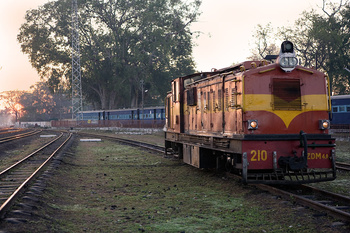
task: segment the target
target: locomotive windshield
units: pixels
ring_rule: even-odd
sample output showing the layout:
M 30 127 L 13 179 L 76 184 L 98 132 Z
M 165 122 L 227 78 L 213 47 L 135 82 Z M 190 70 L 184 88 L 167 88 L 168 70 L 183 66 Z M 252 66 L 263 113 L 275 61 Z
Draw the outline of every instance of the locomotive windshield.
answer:
M 301 110 L 301 99 L 300 84 L 300 80 L 298 79 L 281 79 L 275 78 L 277 79 L 273 79 L 273 89 L 274 109 L 277 110 Z

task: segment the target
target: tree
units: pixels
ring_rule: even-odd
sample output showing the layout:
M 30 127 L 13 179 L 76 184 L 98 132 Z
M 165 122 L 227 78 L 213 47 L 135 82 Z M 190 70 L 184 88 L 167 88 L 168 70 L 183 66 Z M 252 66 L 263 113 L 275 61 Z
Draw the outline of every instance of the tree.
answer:
M 22 112 L 21 121 L 47 121 L 53 119 L 58 119 L 67 118 L 66 116 L 69 114 L 70 108 L 69 109 L 70 104 L 65 96 L 61 89 L 54 94 L 53 95 L 47 86 L 45 82 L 39 82 L 32 86 L 31 87 L 31 91 L 27 92 L 23 92 L 19 97 L 17 101 L 23 106 Z
M 325 0 L 323 0 L 323 4 L 322 8 L 323 14 L 321 15 L 317 13 L 313 10 L 309 12 L 304 12 L 301 18 L 297 20 L 293 28 L 282 28 L 280 31 L 280 35 L 283 39 L 287 39 L 293 41 L 299 57 L 301 57 L 302 64 L 305 66 L 313 67 L 327 72 L 331 80 L 333 93 L 340 94 L 350 93 L 350 82 L 349 75 L 344 68 L 349 67 L 350 53 L 349 49 L 350 45 L 350 33 L 349 29 L 350 21 L 350 6 L 348 1 L 344 2 L 340 0 L 339 4 L 329 3 Z
M 20 103 L 20 97 L 26 92 L 17 90 L 15 91 L 6 91 L 1 93 L 0 96 L 0 100 L 2 100 L 5 110 L 5 112 L 15 115 L 15 123 L 19 119 L 23 111 L 23 107 Z
M 0 111 L 0 126 L 3 127 L 9 126 L 13 125 L 13 120 L 14 122 L 13 115 L 6 110 L 7 109 L 3 109 L 1 110 Z
M 276 44 L 275 34 L 270 22 L 264 27 L 263 25 L 259 24 L 258 23 L 257 28 L 253 36 L 255 45 L 254 50 L 253 49 L 251 50 L 252 54 L 248 59 L 253 60 L 260 60 L 264 59 L 268 55 L 278 55 L 279 51 L 279 47 Z
M 194 71 L 194 63 L 191 55 L 192 51 L 192 33 L 189 28 L 190 24 L 198 18 L 201 1 L 163 0 L 146 1 L 142 0 L 83 0 L 78 2 L 80 26 L 80 42 L 83 92 L 85 99 L 93 104 L 95 108 L 108 109 L 119 107 L 137 106 L 140 98 L 140 81 L 143 80 L 150 85 L 149 91 L 150 95 L 164 97 L 171 79 Z M 22 25 L 18 37 L 23 52 L 29 55 L 31 63 L 50 86 L 50 90 L 57 91 L 61 82 L 67 82 L 71 74 L 70 53 L 71 40 L 70 36 L 71 22 L 70 16 L 71 0 L 59 0 L 50 2 L 34 10 L 28 11 L 26 15 L 26 23 Z

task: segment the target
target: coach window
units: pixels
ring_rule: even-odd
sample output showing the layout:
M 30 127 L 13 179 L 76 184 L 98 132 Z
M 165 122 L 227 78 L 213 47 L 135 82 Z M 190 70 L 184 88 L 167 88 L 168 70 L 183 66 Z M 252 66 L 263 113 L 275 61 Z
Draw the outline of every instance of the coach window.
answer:
M 347 112 L 350 112 L 350 106 L 345 107 L 347 108 Z
M 338 107 L 334 107 L 332 108 L 333 110 L 332 111 L 333 113 L 337 113 L 338 111 Z
M 346 110 L 345 106 L 339 106 L 339 112 L 346 112 Z

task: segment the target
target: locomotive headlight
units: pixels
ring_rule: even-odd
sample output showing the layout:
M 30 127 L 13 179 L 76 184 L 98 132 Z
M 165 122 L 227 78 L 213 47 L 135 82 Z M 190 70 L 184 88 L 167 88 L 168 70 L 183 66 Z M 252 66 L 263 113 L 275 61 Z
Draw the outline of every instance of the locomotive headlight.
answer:
M 291 54 L 282 54 L 284 55 L 279 55 L 281 56 L 279 60 L 280 67 L 285 71 L 288 72 L 292 71 L 296 66 L 298 62 L 297 58 Z
M 323 130 L 331 128 L 330 127 L 330 121 L 328 120 L 319 120 L 319 129 Z
M 280 62 L 280 66 L 283 67 L 288 67 L 289 59 L 286 57 L 285 57 L 281 59 Z
M 250 130 L 254 130 L 258 129 L 258 120 L 248 120 L 248 129 Z
M 298 63 L 294 50 L 294 47 L 292 43 L 288 41 L 284 41 L 281 46 L 281 48 L 279 56 L 277 60 L 282 70 L 283 70 L 286 72 L 291 72 L 295 68 Z

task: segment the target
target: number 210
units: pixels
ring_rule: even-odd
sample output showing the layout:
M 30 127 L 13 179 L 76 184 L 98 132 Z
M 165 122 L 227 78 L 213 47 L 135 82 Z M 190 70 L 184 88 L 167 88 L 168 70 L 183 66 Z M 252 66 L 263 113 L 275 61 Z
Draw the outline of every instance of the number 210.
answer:
M 251 161 L 266 161 L 267 159 L 267 151 L 265 150 L 252 150 L 251 153 L 252 156 Z

